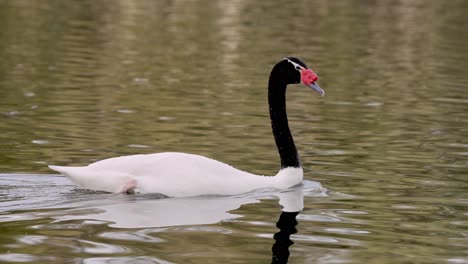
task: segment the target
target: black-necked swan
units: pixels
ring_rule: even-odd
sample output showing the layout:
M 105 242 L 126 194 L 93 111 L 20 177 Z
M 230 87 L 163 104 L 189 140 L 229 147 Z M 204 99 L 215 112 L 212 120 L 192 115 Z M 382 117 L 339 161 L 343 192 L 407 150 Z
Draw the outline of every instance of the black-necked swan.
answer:
M 113 192 L 157 193 L 170 197 L 186 197 L 204 195 L 236 195 L 263 188 L 286 189 L 302 183 L 303 173 L 298 154 L 288 124 L 285 99 L 287 85 L 301 83 L 311 88 L 323 96 L 324 92 L 316 82 L 319 77 L 300 60 L 294 57 L 288 57 L 279 61 L 273 68 L 269 77 L 268 92 L 268 101 L 272 130 L 281 161 L 281 170 L 274 176 L 261 176 L 242 171 L 221 162 L 203 156 L 185 153 L 167 152 L 151 154 L 123 156 L 101 160 L 86 166 L 76 167 L 48 166 L 50 168 L 67 176 L 70 180 L 81 188 L 100 191 Z

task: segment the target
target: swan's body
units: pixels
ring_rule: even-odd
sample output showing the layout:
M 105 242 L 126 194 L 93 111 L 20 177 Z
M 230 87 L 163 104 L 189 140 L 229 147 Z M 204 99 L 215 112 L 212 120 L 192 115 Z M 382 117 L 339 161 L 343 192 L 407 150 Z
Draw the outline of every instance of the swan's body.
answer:
M 151 154 L 124 156 L 99 161 L 83 167 L 66 167 L 50 166 L 50 168 L 67 176 L 77 185 L 83 188 L 111 192 L 123 192 L 134 188 L 134 192 L 149 193 L 159 193 L 171 197 L 184 197 L 213 194 L 233 195 L 248 192 L 254 189 L 267 188 L 284 189 L 301 183 L 303 178 L 302 168 L 287 168 L 282 170 L 275 176 L 260 176 L 248 173 L 237 169 L 224 163 L 198 155 L 183 153 L 168 152 Z
M 270 114 L 274 136 L 281 160 L 281 170 L 274 176 L 261 176 L 245 172 L 218 161 L 202 156 L 184 153 L 169 152 L 152 154 L 124 156 L 99 161 L 83 167 L 72 167 L 48 166 L 52 169 L 65 175 L 81 188 L 111 192 L 126 192 L 133 191 L 143 193 L 157 193 L 172 197 L 184 197 L 215 194 L 224 195 L 232 195 L 244 193 L 257 189 L 264 188 L 286 189 L 301 183 L 303 179 L 303 172 L 292 136 L 289 130 L 285 106 L 285 94 L 287 84 L 300 82 L 323 94 L 323 90 L 314 83 L 317 79 L 316 75 L 299 60 L 291 57 L 282 60 L 274 67 L 270 76 L 269 87 L 269 96 Z

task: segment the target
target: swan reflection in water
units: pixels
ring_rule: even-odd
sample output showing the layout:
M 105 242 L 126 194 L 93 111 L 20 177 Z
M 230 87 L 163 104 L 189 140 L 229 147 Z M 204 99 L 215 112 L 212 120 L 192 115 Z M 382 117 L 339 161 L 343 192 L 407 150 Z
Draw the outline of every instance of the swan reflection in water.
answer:
M 317 182 L 305 180 L 301 186 L 282 192 L 265 190 L 238 196 L 221 196 L 182 198 L 162 198 L 152 195 L 123 195 L 94 193 L 80 191 L 76 193 L 64 187 L 71 187 L 63 183 L 64 193 L 57 192 L 57 197 L 50 196 L 55 204 L 44 205 L 53 201 L 37 201 L 31 205 L 46 210 L 22 211 L 17 204 L 8 209 L 20 210 L 12 214 L 4 214 L 0 222 L 47 218 L 55 219 L 52 224 L 56 225 L 71 220 L 90 220 L 105 223 L 114 228 L 151 228 L 215 224 L 227 220 L 243 217 L 234 211 L 243 205 L 260 203 L 261 200 L 279 198 L 279 203 L 282 208 L 282 212 L 277 223 L 279 230 L 274 236 L 275 241 L 273 247 L 273 263 L 286 263 L 289 256 L 289 247 L 292 243 L 289 236 L 295 233 L 297 224 L 296 217 L 304 207 L 303 196 L 312 197 L 326 196 L 326 190 Z M 26 192 L 22 190 L 21 194 L 35 201 L 32 197 L 36 197 L 37 191 Z M 56 177 L 52 177 L 49 181 L 56 181 Z M 44 185 L 46 189 L 50 190 L 50 185 Z M 28 207 L 21 209 L 32 209 Z M 40 180 L 48 177 L 44 176 Z
M 298 223 L 296 218 L 297 216 L 303 208 L 303 195 L 302 189 L 289 193 L 287 198 L 283 196 L 282 200 L 280 196 L 280 203 L 283 207 L 279 218 L 276 224 L 279 230 L 273 237 L 275 241 L 272 247 L 272 264 L 279 264 L 288 263 L 290 253 L 288 248 L 295 243 L 290 239 L 290 235 L 297 233 L 296 227 Z M 285 201 L 289 203 L 291 204 L 285 204 Z
M 289 247 L 295 243 L 290 239 L 290 235 L 297 233 L 296 225 L 298 224 L 296 217 L 300 212 L 284 212 L 284 210 L 281 214 L 279 219 L 276 225 L 279 229 L 279 232 L 275 233 L 274 238 L 275 242 L 272 248 L 272 264 L 276 264 L 287 263 L 290 254 Z
M 244 205 L 258 203 L 263 199 L 279 198 L 279 203 L 283 209 L 276 224 L 279 230 L 274 236 L 275 241 L 272 248 L 272 263 L 287 263 L 290 254 L 288 249 L 293 243 L 289 237 L 297 232 L 296 227 L 298 223 L 296 217 L 302 210 L 304 206 L 304 193 L 308 196 L 325 196 L 326 190 L 318 182 L 304 181 L 304 185 L 287 191 L 279 192 L 268 191 L 248 194 L 241 196 L 234 196 L 182 198 L 151 199 L 147 196 L 119 196 L 117 201 L 105 201 L 101 203 L 97 201 L 77 201 L 73 209 L 65 210 L 64 214 L 53 216 L 57 222 L 81 219 L 90 219 L 108 222 L 111 227 L 122 228 L 147 228 L 190 225 L 197 225 L 214 224 L 229 219 L 234 219 L 242 216 L 230 212 Z
M 79 201 L 58 205 L 57 207 L 68 207 L 60 213 L 56 212 L 52 217 L 58 222 L 72 220 L 94 220 L 108 222 L 110 227 L 121 228 L 146 228 L 169 227 L 188 225 L 198 225 L 215 224 L 225 220 L 238 218 L 242 216 L 231 212 L 243 205 L 259 203 L 263 199 L 278 198 L 283 212 L 300 212 L 303 208 L 303 201 L 304 193 L 309 196 L 325 196 L 325 190 L 318 182 L 304 181 L 303 185 L 283 192 L 271 191 L 258 192 L 237 196 L 206 196 L 187 198 L 154 199 L 154 196 L 142 195 L 117 195 L 108 199 Z

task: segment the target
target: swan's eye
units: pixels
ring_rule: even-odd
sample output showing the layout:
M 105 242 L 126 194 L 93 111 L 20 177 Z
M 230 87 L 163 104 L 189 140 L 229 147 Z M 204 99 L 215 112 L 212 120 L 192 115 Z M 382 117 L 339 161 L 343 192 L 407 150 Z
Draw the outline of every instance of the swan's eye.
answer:
M 299 66 L 295 66 L 295 69 L 299 71 L 301 70 Z

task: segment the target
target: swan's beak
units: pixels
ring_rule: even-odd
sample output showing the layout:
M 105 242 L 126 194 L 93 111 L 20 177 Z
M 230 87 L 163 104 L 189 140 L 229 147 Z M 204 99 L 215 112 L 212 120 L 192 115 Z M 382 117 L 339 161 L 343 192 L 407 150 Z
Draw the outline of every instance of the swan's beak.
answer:
M 310 85 L 306 85 L 309 87 L 320 94 L 322 96 L 324 96 L 325 93 L 323 89 L 315 82 L 311 83 Z
M 309 87 L 317 92 L 322 96 L 325 94 L 324 90 L 322 89 L 321 88 L 316 82 L 318 79 L 318 77 L 316 73 L 315 73 L 310 69 L 299 66 L 300 69 L 301 83 Z

